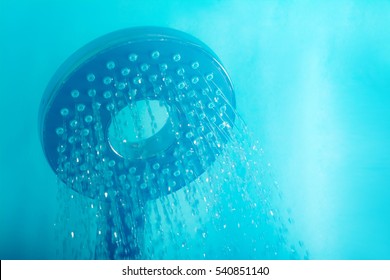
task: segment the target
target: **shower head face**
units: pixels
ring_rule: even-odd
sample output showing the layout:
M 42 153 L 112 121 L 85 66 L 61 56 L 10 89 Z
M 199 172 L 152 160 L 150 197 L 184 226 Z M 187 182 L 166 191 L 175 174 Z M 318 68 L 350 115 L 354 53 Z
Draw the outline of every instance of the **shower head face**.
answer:
M 137 193 L 141 200 L 153 199 L 173 192 L 190 183 L 204 172 L 215 160 L 229 137 L 228 129 L 233 126 L 235 101 L 232 84 L 224 68 L 215 54 L 204 44 L 186 33 L 166 28 L 147 27 L 126 29 L 103 36 L 83 47 L 69 58 L 59 69 L 50 82 L 42 100 L 39 119 L 41 142 L 49 163 L 60 179 L 73 189 L 87 196 L 106 198 L 127 193 Z

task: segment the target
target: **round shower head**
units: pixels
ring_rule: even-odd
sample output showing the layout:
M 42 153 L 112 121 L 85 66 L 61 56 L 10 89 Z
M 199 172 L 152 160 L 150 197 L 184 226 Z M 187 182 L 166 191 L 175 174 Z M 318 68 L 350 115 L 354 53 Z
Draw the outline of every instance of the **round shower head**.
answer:
M 141 199 L 150 199 L 171 193 L 190 183 L 204 172 L 215 160 L 229 138 L 229 130 L 234 124 L 235 97 L 231 81 L 217 56 L 203 43 L 188 34 L 168 28 L 145 27 L 126 29 L 108 34 L 93 41 L 74 53 L 58 70 L 49 83 L 42 99 L 39 117 L 39 131 L 44 152 L 49 163 L 60 179 L 74 190 L 91 197 L 108 197 L 136 191 Z

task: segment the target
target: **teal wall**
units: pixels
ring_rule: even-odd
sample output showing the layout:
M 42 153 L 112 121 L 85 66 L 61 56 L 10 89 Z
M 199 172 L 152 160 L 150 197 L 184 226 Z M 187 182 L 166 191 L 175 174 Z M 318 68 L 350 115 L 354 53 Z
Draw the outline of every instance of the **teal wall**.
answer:
M 0 144 L 0 258 L 54 258 L 56 246 L 53 228 L 57 210 L 56 179 L 45 160 L 40 146 L 37 128 L 37 117 L 40 99 L 47 83 L 58 66 L 74 51 L 96 37 L 121 28 L 143 25 L 154 25 L 172 27 L 188 32 L 208 44 L 219 56 L 227 68 L 236 87 L 237 107 L 256 138 L 260 140 L 284 195 L 285 207 L 290 207 L 295 218 L 295 226 L 313 259 L 390 259 L 390 32 L 390 1 L 251 1 L 247 0 L 203 1 L 129 1 L 123 0 L 21 1 L 1 0 L 0 5 L 0 115 L 1 138 Z

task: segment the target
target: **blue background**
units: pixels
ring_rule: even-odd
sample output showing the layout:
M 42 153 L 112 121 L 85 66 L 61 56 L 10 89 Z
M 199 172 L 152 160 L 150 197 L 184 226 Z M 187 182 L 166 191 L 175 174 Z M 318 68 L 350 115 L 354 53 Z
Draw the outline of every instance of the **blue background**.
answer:
M 237 107 L 255 137 L 260 140 L 284 195 L 284 203 L 291 208 L 300 237 L 314 259 L 390 259 L 390 32 L 390 1 L 243 1 L 239 0 L 211 1 L 128 1 L 124 0 L 22 1 L 1 0 L 0 5 L 0 115 L 1 138 L 0 144 L 0 258 L 48 259 L 54 257 L 56 248 L 53 225 L 58 207 L 56 195 L 56 178 L 46 162 L 39 142 L 37 120 L 40 99 L 49 80 L 57 68 L 69 55 L 94 38 L 115 30 L 132 26 L 149 25 L 167 26 L 188 32 L 208 44 L 220 57 L 230 74 L 236 89 Z

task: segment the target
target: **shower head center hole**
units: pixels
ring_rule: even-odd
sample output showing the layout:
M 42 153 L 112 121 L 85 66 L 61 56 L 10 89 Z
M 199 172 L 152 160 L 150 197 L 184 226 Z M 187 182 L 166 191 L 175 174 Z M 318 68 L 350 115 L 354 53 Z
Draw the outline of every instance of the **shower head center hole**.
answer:
M 112 119 L 108 127 L 108 140 L 112 150 L 121 157 L 130 159 L 151 157 L 164 150 L 170 143 L 174 133 L 172 128 L 169 111 L 167 106 L 162 100 L 149 100 L 145 99 L 134 102 L 118 111 Z

